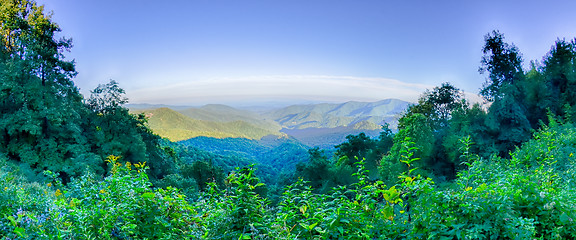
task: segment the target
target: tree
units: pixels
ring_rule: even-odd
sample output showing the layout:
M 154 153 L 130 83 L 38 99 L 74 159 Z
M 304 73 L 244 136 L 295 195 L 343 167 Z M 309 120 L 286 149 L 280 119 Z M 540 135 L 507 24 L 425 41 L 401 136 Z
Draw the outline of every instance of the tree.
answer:
M 194 178 L 198 186 L 200 191 L 206 191 L 209 183 L 215 183 L 218 187 L 223 188 L 224 186 L 224 181 L 225 177 L 224 172 L 221 168 L 213 165 L 212 162 L 199 160 L 201 161 L 195 161 L 191 164 L 184 164 L 181 168 L 181 173 L 182 177 L 187 178 Z
M 56 39 L 56 33 L 61 30 L 51 19 L 49 15 L 45 14 L 42 7 L 31 1 L 17 0 L 1 0 L 0 5 L 0 72 L 0 151 L 5 152 L 11 160 L 19 162 L 38 171 L 46 169 L 59 173 L 65 180 L 70 175 L 75 175 L 84 170 L 83 164 L 92 164 L 94 159 L 88 152 L 86 145 L 87 139 L 82 135 L 81 121 L 87 110 L 82 106 L 82 97 L 70 79 L 76 75 L 73 61 L 64 60 L 63 52 L 71 48 L 71 41 L 66 39 Z
M 484 54 L 482 58 L 482 64 L 479 70 L 481 73 L 488 72 L 488 79 L 479 93 L 488 100 L 493 101 L 489 109 L 486 124 L 492 136 L 495 140 L 496 147 L 501 156 L 505 156 L 517 145 L 528 139 L 530 135 L 531 126 L 527 116 L 527 84 L 522 65 L 522 60 L 521 55 L 517 48 L 512 44 L 504 43 L 504 35 L 497 31 L 493 32 L 485 36 L 485 44 L 482 50 Z
M 376 141 L 368 136 L 363 132 L 357 135 L 350 135 L 346 136 L 347 141 L 334 147 L 337 149 L 336 156 L 343 160 L 339 163 L 352 166 L 357 160 L 365 159 L 368 155 L 376 146 Z
M 324 150 L 321 150 L 317 147 L 308 150 L 309 156 L 309 160 L 306 162 L 302 162 L 297 164 L 295 173 L 296 177 L 301 178 L 307 181 L 310 186 L 316 191 L 322 192 L 327 190 L 334 186 L 334 169 L 332 164 L 326 156 Z
M 520 53 L 515 45 L 504 42 L 504 36 L 498 31 L 493 31 L 493 32 L 485 36 L 485 44 L 482 50 L 484 55 L 481 61 L 480 73 L 489 72 L 488 78 L 480 92 L 487 100 L 492 101 L 502 96 L 501 89 L 503 85 L 512 84 L 519 80 L 521 80 L 523 76 L 522 63 L 522 58 Z
M 533 61 L 532 60 L 530 70 L 526 74 L 524 83 L 522 88 L 525 92 L 525 97 L 524 104 L 527 110 L 526 116 L 530 123 L 532 128 L 536 129 L 536 128 L 540 127 L 542 122 L 547 123 L 547 115 L 549 111 L 557 113 L 557 99 L 552 98 L 551 92 L 547 82 L 545 74 L 541 70 L 542 66 L 537 65 L 539 64 Z
M 426 90 L 423 95 L 419 99 L 418 104 L 410 106 L 407 111 L 407 115 L 417 113 L 422 114 L 430 120 L 433 128 L 435 129 L 439 129 L 446 126 L 447 122 L 451 117 L 452 112 L 466 106 L 462 91 L 449 83 L 442 83 L 441 87 L 434 87 L 432 91 Z
M 482 157 L 487 158 L 496 151 L 493 146 L 494 142 L 492 137 L 488 134 L 488 128 L 486 125 L 487 112 L 479 104 L 475 104 L 470 107 L 462 109 L 454 112 L 443 140 L 442 145 L 446 154 L 446 161 L 451 163 L 454 167 L 454 172 L 459 169 L 462 169 L 463 165 L 461 165 L 463 159 L 461 158 L 463 145 L 462 140 L 469 137 L 471 143 L 469 151 Z
M 575 41 L 567 42 L 564 40 L 557 40 L 555 44 L 545 58 L 543 70 L 546 81 L 546 85 L 545 87 L 548 91 L 548 99 L 549 104 L 547 107 L 553 113 L 560 116 L 564 115 L 563 111 L 564 105 L 573 106 L 576 104 L 576 45 Z
M 414 141 L 420 149 L 416 154 L 421 159 L 420 164 L 430 170 L 440 175 L 447 176 L 451 178 L 455 176 L 454 164 L 448 160 L 448 154 L 442 145 L 445 141 L 450 127 L 452 117 L 454 113 L 468 108 L 468 105 L 464 99 L 462 91 L 449 83 L 445 83 L 430 90 L 426 90 L 418 100 L 418 104 L 410 106 L 406 112 L 399 120 L 399 132 L 394 138 L 394 142 L 389 159 L 398 159 L 398 152 L 401 146 L 402 141 L 407 137 Z
M 407 138 L 419 148 L 414 153 L 414 158 L 422 159 L 416 163 L 419 169 L 423 174 L 431 169 L 427 165 L 431 160 L 431 158 L 434 152 L 435 139 L 433 130 L 426 116 L 420 113 L 414 113 L 412 114 L 405 114 L 399 121 L 399 132 L 394 137 L 394 143 L 389 153 L 381 160 L 381 172 L 383 173 L 383 177 L 394 182 L 396 181 L 399 174 L 407 170 L 405 168 L 398 160 L 401 159 L 403 144 Z
M 100 84 L 98 87 L 91 91 L 91 95 L 86 103 L 89 108 L 93 111 L 97 113 L 104 114 L 112 113 L 120 108 L 125 104 L 128 103 L 128 99 L 124 96 L 125 92 L 122 88 L 120 88 L 117 82 L 111 79 L 110 82 L 106 84 Z
M 92 149 L 100 158 L 105 159 L 108 155 L 122 156 L 122 161 L 135 163 L 147 161 L 150 168 L 149 174 L 152 180 L 160 179 L 169 174 L 174 172 L 175 164 L 173 157 L 169 156 L 160 145 L 161 138 L 153 133 L 146 125 L 146 119 L 143 114 L 135 115 L 130 114 L 128 109 L 122 105 L 129 101 L 124 95 L 125 91 L 120 87 L 116 81 L 112 80 L 106 84 L 101 84 L 91 92 L 91 96 L 86 102 L 86 107 L 91 110 L 91 114 L 87 120 L 86 128 L 91 140 L 92 145 Z
M 527 110 L 517 96 L 519 90 L 513 85 L 508 85 L 501 90 L 502 96 L 491 105 L 486 120 L 486 124 L 491 134 L 495 140 L 496 147 L 500 156 L 507 156 L 514 148 L 530 138 L 530 133 L 532 129 L 526 115 Z
M 122 161 L 141 162 L 148 162 L 152 179 L 158 179 L 173 171 L 174 162 L 159 144 L 161 139 L 145 126 L 146 120 L 143 115 L 132 115 L 122 106 L 127 100 L 123 96 L 124 92 L 115 81 L 100 86 L 93 91 L 90 99 L 84 104 L 82 96 L 72 82 L 72 78 L 76 76 L 74 62 L 65 59 L 63 53 L 71 48 L 71 41 L 64 38 L 57 39 L 56 35 L 61 29 L 52 21 L 49 14 L 45 14 L 42 7 L 32 1 L 22 0 L 0 0 L 0 152 L 4 154 L 11 160 L 21 165 L 24 170 L 28 169 L 31 176 L 46 170 L 58 173 L 65 183 L 72 177 L 81 175 L 87 169 L 98 174 L 105 174 L 107 166 L 104 161 L 109 155 L 122 156 Z

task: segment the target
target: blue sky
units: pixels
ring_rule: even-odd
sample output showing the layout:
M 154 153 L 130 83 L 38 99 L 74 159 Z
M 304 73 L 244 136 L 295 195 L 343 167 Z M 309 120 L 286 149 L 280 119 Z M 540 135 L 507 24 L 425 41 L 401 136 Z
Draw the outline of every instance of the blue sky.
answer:
M 154 103 L 188 105 L 219 103 L 236 105 L 275 102 L 340 102 L 352 100 L 369 101 L 391 98 L 415 101 L 423 90 L 448 82 L 470 93 L 477 93 L 485 79 L 478 71 L 484 34 L 496 29 L 504 33 L 507 41 L 513 43 L 521 50 L 527 66 L 530 60 L 541 60 L 557 38 L 576 38 L 576 18 L 573 13 L 576 5 L 575 1 L 409 1 L 359 0 L 191 0 L 187 1 L 109 0 L 41 0 L 48 10 L 54 12 L 53 18 L 63 30 L 62 35 L 73 39 L 74 47 L 67 57 L 76 60 L 79 73 L 75 81 L 84 93 L 111 79 L 117 80 L 126 91 L 132 103 Z

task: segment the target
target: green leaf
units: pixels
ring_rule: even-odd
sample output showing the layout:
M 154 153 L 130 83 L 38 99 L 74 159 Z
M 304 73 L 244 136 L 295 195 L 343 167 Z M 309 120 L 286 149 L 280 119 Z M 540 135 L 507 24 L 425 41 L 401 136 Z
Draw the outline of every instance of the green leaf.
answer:
M 13 216 L 6 216 L 6 219 L 8 219 L 14 227 L 15 226 L 17 225 L 17 222 Z
M 318 226 L 318 223 L 314 223 L 308 226 L 308 230 L 310 231 L 316 227 L 317 224 Z
M 155 196 L 155 194 L 151 192 L 147 192 L 143 194 L 142 193 L 142 198 L 149 199 L 154 198 Z
M 564 223 L 570 222 L 571 219 L 570 218 L 564 211 L 560 216 L 560 218 L 559 216 L 561 222 Z
M 26 237 L 25 230 L 24 228 L 20 227 L 16 227 L 14 231 L 14 233 L 15 233 L 20 237 Z
M 239 237 L 239 239 L 243 239 L 243 240 L 247 239 L 251 239 L 253 238 L 249 235 L 245 235 L 243 234 Z

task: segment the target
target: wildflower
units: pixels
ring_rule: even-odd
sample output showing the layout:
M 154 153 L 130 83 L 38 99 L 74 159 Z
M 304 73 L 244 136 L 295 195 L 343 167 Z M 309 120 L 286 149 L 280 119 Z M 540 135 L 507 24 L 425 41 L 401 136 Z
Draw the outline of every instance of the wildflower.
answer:
M 52 183 L 48 183 L 47 186 L 50 187 L 52 186 Z
M 126 162 L 126 164 L 125 165 L 128 170 L 131 170 L 131 163 L 130 162 Z
M 5 186 L 4 191 L 8 190 L 8 187 L 6 187 Z
M 102 188 L 99 192 L 99 193 L 104 194 L 106 191 L 103 189 Z
M 55 193 L 55 196 L 58 197 L 62 195 L 62 193 L 60 189 L 57 189 Z
M 551 210 L 553 207 L 554 209 L 554 207 L 556 203 L 554 201 L 549 203 L 548 203 L 544 205 L 544 209 L 549 210 Z

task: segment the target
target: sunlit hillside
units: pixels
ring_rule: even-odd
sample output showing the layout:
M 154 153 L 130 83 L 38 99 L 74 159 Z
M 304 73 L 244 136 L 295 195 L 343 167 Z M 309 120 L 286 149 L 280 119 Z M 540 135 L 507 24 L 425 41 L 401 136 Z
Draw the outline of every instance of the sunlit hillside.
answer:
M 237 138 L 258 139 L 270 135 L 283 136 L 284 134 L 280 133 L 278 128 L 272 124 L 261 124 L 257 125 L 241 120 L 225 121 L 224 118 L 217 121 L 202 120 L 189 117 L 184 114 L 195 116 L 198 114 L 189 109 L 180 112 L 167 108 L 158 108 L 160 109 L 142 110 L 137 110 L 132 112 L 137 113 L 144 113 L 148 120 L 148 126 L 158 134 L 173 141 L 179 141 L 201 136 L 220 138 Z

